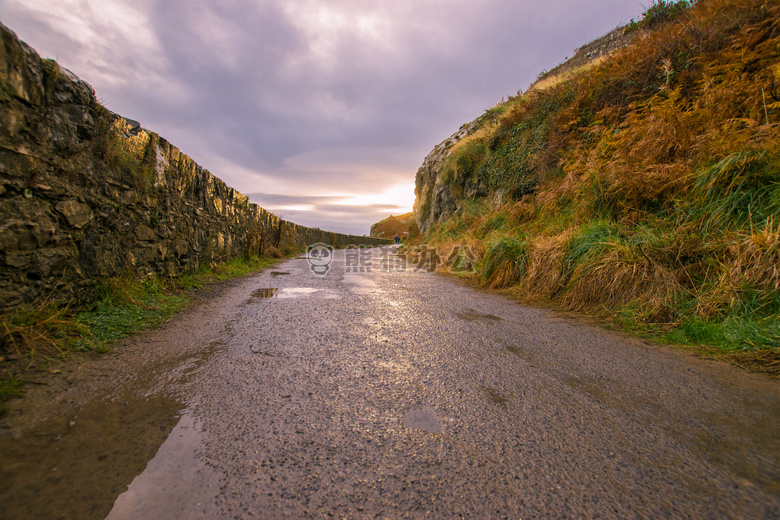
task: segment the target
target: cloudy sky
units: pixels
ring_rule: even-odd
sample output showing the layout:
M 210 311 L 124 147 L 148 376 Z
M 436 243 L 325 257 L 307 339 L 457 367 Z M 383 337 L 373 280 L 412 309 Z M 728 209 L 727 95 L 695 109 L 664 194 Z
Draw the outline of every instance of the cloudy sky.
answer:
M 505 97 L 526 89 L 540 73 L 572 55 L 574 49 L 641 14 L 643 0 L 545 0 L 0 0 L 0 20 L 45 57 L 54 59 L 92 85 L 105 106 L 162 135 L 210 171 L 264 207 L 297 223 L 340 232 L 367 234 L 371 224 L 387 216 L 412 210 L 415 171 L 432 147 Z

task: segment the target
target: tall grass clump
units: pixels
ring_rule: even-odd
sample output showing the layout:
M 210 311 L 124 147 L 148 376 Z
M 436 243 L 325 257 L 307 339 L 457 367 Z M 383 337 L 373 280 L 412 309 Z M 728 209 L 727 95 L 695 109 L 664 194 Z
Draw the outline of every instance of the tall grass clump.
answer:
M 713 232 L 719 233 L 725 230 L 738 230 L 751 227 L 754 222 L 762 222 L 780 213 L 780 154 L 770 154 L 765 151 L 738 151 L 729 155 L 695 175 L 691 191 L 687 194 L 681 211 L 689 221 L 695 222 L 700 231 L 705 234 Z
M 488 248 L 484 258 L 483 266 L 480 277 L 481 284 L 489 288 L 505 288 L 517 283 L 525 272 L 528 258 L 528 245 L 525 239 L 520 237 L 504 237 Z
M 33 305 L 26 305 L 0 317 L 0 359 L 6 362 L 0 364 L 0 386 L 0 403 L 7 397 L 11 396 L 17 387 L 14 382 L 23 371 L 46 366 L 52 359 L 63 358 L 75 351 L 107 352 L 112 343 L 133 333 L 159 324 L 169 319 L 187 305 L 194 289 L 199 289 L 209 284 L 248 274 L 273 265 L 277 260 L 255 256 L 248 259 L 239 258 L 204 269 L 195 274 L 177 278 L 141 280 L 130 276 L 105 280 L 97 290 L 91 303 L 80 308 L 61 307 L 49 300 Z
M 68 308 L 59 306 L 54 302 L 48 299 L 36 305 L 27 304 L 20 307 L 13 312 L 0 316 L 0 351 L 6 356 L 13 356 L 26 366 L 31 366 L 36 360 L 62 354 L 67 349 L 68 341 L 82 336 L 89 331 L 74 319 Z
M 621 232 L 614 223 L 606 221 L 595 221 L 580 229 L 571 239 L 566 246 L 564 261 L 564 275 L 570 279 L 577 267 L 587 266 L 592 263 L 588 261 L 597 257 L 606 249 L 622 242 Z

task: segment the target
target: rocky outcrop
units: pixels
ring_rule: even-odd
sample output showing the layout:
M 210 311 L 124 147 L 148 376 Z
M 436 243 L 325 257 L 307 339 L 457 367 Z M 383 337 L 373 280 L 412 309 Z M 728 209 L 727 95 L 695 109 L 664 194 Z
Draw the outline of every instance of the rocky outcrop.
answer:
M 249 201 L 157 134 L 143 129 L 139 123 L 112 114 L 97 101 L 91 87 L 51 60 L 43 60 L 8 29 L 0 25 L 0 230 L 0 310 L 9 310 L 25 302 L 51 297 L 70 303 L 88 300 L 99 281 L 115 276 L 166 277 L 196 270 L 199 266 L 249 253 L 260 253 L 272 246 L 281 249 L 322 242 L 338 246 L 387 243 L 379 239 L 345 235 L 299 226 L 282 220 Z
M 440 174 L 444 163 L 456 143 L 474 131 L 478 124 L 476 120 L 463 126 L 446 140 L 438 144 L 425 158 L 422 165 L 417 172 L 415 182 L 415 199 L 413 211 L 420 232 L 425 233 L 429 227 L 458 211 L 462 205 L 463 199 L 453 196 L 452 187 Z
M 464 125 L 450 137 L 437 145 L 425 158 L 416 175 L 414 213 L 420 232 L 424 233 L 433 225 L 460 211 L 465 201 L 471 199 L 492 196 L 494 203 L 500 203 L 506 191 L 500 188 L 491 192 L 482 184 L 472 178 L 460 179 L 445 179 L 442 173 L 444 164 L 455 144 L 479 128 L 485 118 L 484 114 L 470 123 Z M 572 57 L 552 70 L 541 75 L 537 81 L 564 74 L 628 45 L 636 34 L 628 31 L 626 27 L 620 27 L 607 34 L 579 48 Z M 534 90 L 533 84 L 528 90 Z

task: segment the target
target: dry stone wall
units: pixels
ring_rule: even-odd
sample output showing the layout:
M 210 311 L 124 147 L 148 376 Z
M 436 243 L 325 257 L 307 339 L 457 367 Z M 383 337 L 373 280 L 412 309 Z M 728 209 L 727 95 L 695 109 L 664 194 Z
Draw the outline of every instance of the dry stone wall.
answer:
M 621 26 L 611 31 L 605 35 L 577 49 L 572 57 L 567 59 L 563 62 L 552 69 L 540 75 L 535 84 L 528 89 L 533 90 L 536 84 L 548 78 L 562 75 L 566 73 L 577 69 L 601 57 L 606 56 L 628 45 L 638 33 L 629 31 L 628 26 Z
M 202 265 L 249 253 L 263 253 L 274 247 L 283 250 L 320 242 L 337 246 L 386 244 L 386 240 L 328 232 L 282 221 L 215 177 L 162 137 L 108 111 L 97 100 L 90 86 L 51 60 L 42 60 L 36 52 L 0 23 L 0 245 L 0 311 L 8 311 L 23 303 L 49 298 L 76 304 L 89 300 L 100 281 L 117 276 L 166 277 L 194 271 Z

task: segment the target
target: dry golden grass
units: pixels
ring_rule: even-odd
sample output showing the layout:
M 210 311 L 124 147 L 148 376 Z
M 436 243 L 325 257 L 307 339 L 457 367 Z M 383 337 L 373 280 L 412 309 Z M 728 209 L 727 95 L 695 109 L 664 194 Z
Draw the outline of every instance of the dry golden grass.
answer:
M 770 291 L 780 291 L 780 223 L 775 224 L 771 217 L 765 224 L 764 228 L 749 236 L 745 236 L 741 241 L 733 245 L 731 249 L 733 260 L 729 268 L 729 275 L 732 280 L 740 280 L 743 285 L 748 285 Z
M 509 287 L 517 283 L 521 278 L 523 274 L 523 267 L 509 260 L 504 260 L 501 264 L 494 268 L 491 275 L 483 283 L 484 286 L 490 289 L 501 289 Z
M 74 331 L 78 333 L 87 334 L 86 327 L 70 319 L 66 308 L 59 307 L 47 299 L 34 307 L 23 307 L 10 314 L 0 316 L 0 351 L 8 354 L 13 353 L 20 362 L 26 364 L 27 368 L 38 359 L 62 353 L 60 344 L 63 339 L 61 335 L 68 331 Z
M 487 142 L 495 133 L 499 126 L 499 122 L 495 120 L 485 123 L 475 131 L 462 138 L 455 143 L 450 150 L 450 155 L 457 155 L 457 151 L 461 149 L 467 144 L 475 142 Z
M 770 218 L 763 229 L 734 241 L 729 247 L 727 264 L 723 265 L 718 285 L 719 289 L 718 293 L 723 306 L 734 309 L 742 300 L 742 293 L 746 290 L 762 293 L 766 295 L 780 293 L 780 227 Z
M 574 271 L 563 295 L 562 301 L 570 310 L 588 310 L 601 307 L 608 308 L 615 308 L 633 301 L 642 301 L 645 306 L 645 312 L 655 316 L 666 314 L 665 306 L 683 291 L 675 274 L 668 268 L 650 259 L 640 250 L 615 240 L 606 242 L 603 253 L 597 259 L 577 266 Z
M 517 288 L 518 294 L 534 299 L 551 300 L 564 286 L 563 263 L 567 245 L 573 234 L 573 230 L 568 230 L 560 234 L 552 237 L 541 236 L 532 242 L 527 271 L 526 275 L 521 281 Z
M 771 349 L 748 352 L 742 352 L 730 353 L 724 356 L 723 354 L 715 355 L 716 358 L 725 358 L 724 360 L 740 367 L 748 371 L 768 374 L 776 377 L 780 376 L 780 347 Z
M 558 124 L 570 127 L 565 169 L 570 178 L 569 195 L 592 196 L 592 191 L 577 186 L 597 179 L 605 197 L 626 209 L 641 208 L 684 194 L 701 166 L 740 150 L 778 148 L 778 131 L 768 119 L 780 97 L 775 77 L 779 65 L 776 50 L 780 44 L 780 7 L 752 0 L 712 0 L 695 5 L 685 23 L 673 24 L 649 35 L 638 44 L 622 50 L 591 73 L 577 78 L 578 99 L 561 113 Z M 586 128 L 581 124 L 582 113 L 596 114 Z
M 528 88 L 527 92 L 536 91 L 541 91 L 569 80 L 573 77 L 588 71 L 596 67 L 602 63 L 607 59 L 607 56 L 600 56 L 595 58 L 591 61 L 585 64 L 575 68 L 553 76 L 549 76 L 534 83 Z

